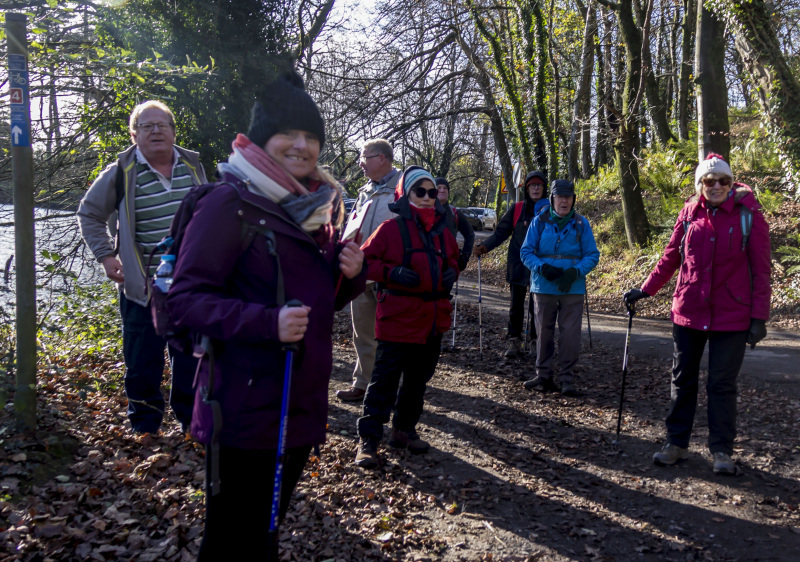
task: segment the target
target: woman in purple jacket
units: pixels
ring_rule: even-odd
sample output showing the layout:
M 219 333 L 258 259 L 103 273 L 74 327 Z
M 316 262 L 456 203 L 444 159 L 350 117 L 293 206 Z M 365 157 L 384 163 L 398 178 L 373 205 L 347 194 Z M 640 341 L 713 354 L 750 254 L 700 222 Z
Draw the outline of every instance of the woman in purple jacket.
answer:
M 746 344 L 754 346 L 765 337 L 770 304 L 770 246 L 768 226 L 750 187 L 734 182 L 730 168 L 721 156 L 713 153 L 698 165 L 695 175 L 697 195 L 689 199 L 680 213 L 669 242 L 654 270 L 640 289 L 630 289 L 623 297 L 629 307 L 639 299 L 653 295 L 666 284 L 675 272 L 679 272 L 672 308 L 674 351 L 670 410 L 666 420 L 667 442 L 652 458 L 657 465 L 673 465 L 687 458 L 697 401 L 700 359 L 708 342 L 709 366 L 707 386 L 709 439 L 708 446 L 713 458 L 713 471 L 717 474 L 737 474 L 737 468 L 731 457 L 736 431 L 737 378 L 744 356 Z
M 331 336 L 334 313 L 363 290 L 366 278 L 362 252 L 355 243 L 337 244 L 338 231 L 345 215 L 339 185 L 316 164 L 326 134 L 319 109 L 304 89 L 302 79 L 292 71 L 268 86 L 255 104 L 247 136 L 237 135 L 229 161 L 218 166 L 221 178 L 214 190 L 200 199 L 185 234 L 167 302 L 176 323 L 210 339 L 214 355 L 213 377 L 210 358 L 203 358 L 195 382 L 196 396 L 191 433 L 207 447 L 206 524 L 199 560 L 248 559 L 262 551 L 269 523 L 279 426 L 285 358 L 282 343 L 299 342 L 292 375 L 280 514 L 283 518 L 312 446 L 325 441 L 332 354 Z M 290 309 L 284 304 L 295 298 L 304 306 Z

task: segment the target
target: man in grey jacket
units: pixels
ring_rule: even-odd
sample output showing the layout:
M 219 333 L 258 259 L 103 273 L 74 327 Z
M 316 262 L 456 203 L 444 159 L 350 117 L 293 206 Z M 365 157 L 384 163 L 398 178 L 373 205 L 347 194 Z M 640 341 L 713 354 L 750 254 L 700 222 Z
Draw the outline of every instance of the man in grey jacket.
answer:
M 168 231 L 173 217 L 184 195 L 193 187 L 207 181 L 197 153 L 175 146 L 175 118 L 167 106 L 157 101 L 147 101 L 135 107 L 130 117 L 129 128 L 133 144 L 97 177 L 80 203 L 77 215 L 83 239 L 105 271 L 106 276 L 120 286 L 120 306 L 123 328 L 123 352 L 126 366 L 125 385 L 128 402 L 128 415 L 133 431 L 139 433 L 156 433 L 162 421 L 165 405 L 160 388 L 165 361 L 164 352 L 167 342 L 155 333 L 151 318 L 146 287 L 158 264 L 158 252 L 149 271 L 145 271 L 147 258 Z M 185 431 L 190 426 L 193 404 L 192 384 L 197 360 L 169 346 L 172 374 L 170 405 Z M 108 226 L 116 220 L 119 258 Z
M 387 206 L 395 200 L 395 188 L 402 174 L 400 170 L 393 168 L 393 149 L 390 143 L 383 139 L 375 139 L 366 142 L 362 147 L 360 165 L 368 181 L 359 191 L 358 198 L 353 212 L 356 217 L 367 201 L 373 201 L 363 221 L 360 232 L 361 242 L 365 241 L 378 227 L 382 222 L 396 216 Z M 351 311 L 355 346 L 357 358 L 351 388 L 337 391 L 336 395 L 341 400 L 347 402 L 361 402 L 371 379 L 377 345 L 375 337 L 375 322 L 377 306 L 375 282 L 368 281 L 365 292 L 351 302 Z

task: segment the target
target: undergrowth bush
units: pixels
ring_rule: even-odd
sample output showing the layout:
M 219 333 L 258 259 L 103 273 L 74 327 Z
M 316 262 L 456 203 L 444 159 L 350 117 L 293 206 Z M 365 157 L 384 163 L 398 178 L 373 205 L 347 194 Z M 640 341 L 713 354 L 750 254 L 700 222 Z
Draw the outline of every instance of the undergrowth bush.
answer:
M 109 283 L 101 283 L 87 287 L 76 286 L 73 292 L 63 295 L 59 301 L 59 307 L 52 312 L 40 327 L 39 334 L 42 349 L 46 355 L 53 357 L 68 357 L 76 355 L 103 357 L 122 355 L 121 347 L 122 343 L 121 324 L 119 317 L 119 295 L 115 286 Z

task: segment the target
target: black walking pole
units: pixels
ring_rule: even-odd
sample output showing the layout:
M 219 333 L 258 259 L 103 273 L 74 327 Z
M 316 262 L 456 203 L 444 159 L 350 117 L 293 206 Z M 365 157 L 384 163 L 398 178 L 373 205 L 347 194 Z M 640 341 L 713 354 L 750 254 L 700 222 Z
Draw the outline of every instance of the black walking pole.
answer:
M 585 296 L 585 304 L 587 323 L 587 327 L 589 338 L 590 346 L 590 350 L 593 349 L 592 338 L 590 319 L 589 308 L 588 295 L 588 291 Z
M 278 440 L 277 449 L 270 520 L 267 544 L 267 560 L 271 562 L 277 562 L 279 558 L 278 539 L 280 505 L 282 482 L 282 477 L 285 459 L 285 443 L 288 425 L 288 416 L 293 356 L 299 348 L 298 343 L 286 343 L 282 346 L 285 351 L 285 369 Z M 286 307 L 301 307 L 302 303 L 295 299 L 287 302 Z
M 624 353 L 622 374 L 622 378 L 619 407 L 618 412 L 618 419 L 616 433 L 616 438 L 613 443 L 618 444 L 621 428 L 624 394 L 628 365 L 628 355 L 630 343 L 630 337 L 633 317 L 635 314 L 635 308 L 634 304 L 626 304 L 626 306 L 628 317 L 628 323 Z
M 483 358 L 482 343 L 482 308 L 481 304 L 482 300 L 481 272 L 481 258 L 479 255 L 478 260 L 478 282 L 479 288 L 478 296 L 479 316 L 479 352 L 480 360 L 484 359 Z
M 525 331 L 525 335 L 523 343 L 523 353 L 528 353 L 528 344 L 530 340 L 530 324 L 531 326 L 530 300 L 532 296 L 528 288 L 527 301 L 527 310 Z M 526 301 L 524 299 L 523 306 L 525 306 Z

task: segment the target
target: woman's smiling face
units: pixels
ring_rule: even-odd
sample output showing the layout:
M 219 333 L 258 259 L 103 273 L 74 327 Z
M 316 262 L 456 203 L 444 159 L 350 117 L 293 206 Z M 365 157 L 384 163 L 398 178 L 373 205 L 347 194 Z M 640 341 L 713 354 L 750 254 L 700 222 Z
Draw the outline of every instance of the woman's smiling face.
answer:
M 320 153 L 320 143 L 315 134 L 306 131 L 296 130 L 286 130 L 275 134 L 269 139 L 264 147 L 265 152 L 271 156 L 297 179 L 302 179 L 307 177 L 316 170 L 318 158 Z

